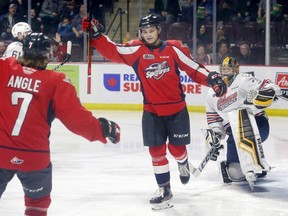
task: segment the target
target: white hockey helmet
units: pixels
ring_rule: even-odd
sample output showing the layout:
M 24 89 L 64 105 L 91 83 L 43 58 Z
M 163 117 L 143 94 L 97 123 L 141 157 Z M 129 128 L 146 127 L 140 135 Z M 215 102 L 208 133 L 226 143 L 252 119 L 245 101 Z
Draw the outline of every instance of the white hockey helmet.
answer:
M 21 36 L 23 37 L 22 39 L 26 37 L 26 35 L 32 32 L 31 26 L 28 23 L 24 22 L 19 22 L 15 24 L 12 28 L 12 34 L 14 38 L 18 38 L 16 37 Z M 21 35 L 17 35 L 20 33 L 21 33 Z

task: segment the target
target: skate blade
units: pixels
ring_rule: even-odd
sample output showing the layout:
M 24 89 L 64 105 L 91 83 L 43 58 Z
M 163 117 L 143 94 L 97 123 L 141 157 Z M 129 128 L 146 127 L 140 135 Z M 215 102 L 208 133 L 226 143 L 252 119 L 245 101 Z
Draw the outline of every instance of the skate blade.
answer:
M 151 209 L 152 207 L 152 210 L 157 211 L 171 208 L 173 207 L 173 203 L 172 205 L 171 201 L 167 201 L 163 202 L 159 204 L 150 204 L 152 205 Z
M 254 189 L 255 183 L 257 179 L 257 178 L 253 172 L 248 172 L 246 175 L 246 179 L 249 185 L 251 190 L 253 191 Z

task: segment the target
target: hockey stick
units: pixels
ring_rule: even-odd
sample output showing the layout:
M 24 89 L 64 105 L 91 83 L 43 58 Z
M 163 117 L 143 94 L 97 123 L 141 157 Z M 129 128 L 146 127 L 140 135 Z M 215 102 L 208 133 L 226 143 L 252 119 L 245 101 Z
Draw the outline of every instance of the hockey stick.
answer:
M 51 70 L 55 71 L 65 64 L 68 60 L 69 62 L 69 60 L 71 56 L 72 43 L 73 42 L 69 41 L 68 40 L 67 45 L 66 58 L 58 65 L 53 69 Z
M 90 26 L 87 32 L 88 36 L 87 47 L 88 51 L 87 52 L 88 59 L 87 60 L 87 94 L 91 94 L 91 76 L 92 58 L 92 52 L 91 41 L 92 37 L 91 36 L 92 32 L 92 28 Z M 88 18 L 89 23 L 91 23 L 92 17 L 92 1 L 90 1 L 89 8 L 89 20 Z
M 189 161 L 189 168 L 191 173 L 196 177 L 198 177 L 201 173 L 207 164 L 208 162 L 211 158 L 218 150 L 215 146 L 212 146 L 205 156 L 201 163 L 199 164 L 198 168 L 195 168 Z

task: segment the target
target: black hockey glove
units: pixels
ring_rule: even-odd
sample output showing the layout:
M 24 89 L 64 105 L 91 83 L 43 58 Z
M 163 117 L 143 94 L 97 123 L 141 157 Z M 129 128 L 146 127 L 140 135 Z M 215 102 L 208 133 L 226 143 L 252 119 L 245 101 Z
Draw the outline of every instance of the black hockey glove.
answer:
M 104 31 L 104 27 L 100 24 L 98 20 L 94 19 L 92 19 L 89 23 L 89 19 L 87 17 L 83 17 L 82 20 L 82 30 L 88 32 L 89 32 L 91 27 L 92 32 L 91 30 L 92 35 L 91 33 L 92 38 L 96 38 L 101 35 Z
M 207 83 L 211 86 L 215 93 L 217 97 L 220 97 L 227 93 L 227 87 L 226 85 L 220 76 L 220 74 L 214 71 L 213 71 L 211 72 L 210 72 L 207 78 Z
M 222 144 L 221 143 L 221 134 L 215 132 L 211 129 L 207 129 L 206 139 L 206 143 L 208 144 L 212 147 L 216 148 L 216 150 L 214 154 L 212 155 L 210 159 L 214 161 L 216 161 L 218 156 L 219 156 L 219 150 L 223 148 L 224 148 Z
M 112 121 L 110 121 L 104 118 L 98 118 L 99 122 L 100 121 L 102 128 L 103 136 L 109 139 L 112 143 L 117 144 L 120 140 L 120 129 L 119 125 Z

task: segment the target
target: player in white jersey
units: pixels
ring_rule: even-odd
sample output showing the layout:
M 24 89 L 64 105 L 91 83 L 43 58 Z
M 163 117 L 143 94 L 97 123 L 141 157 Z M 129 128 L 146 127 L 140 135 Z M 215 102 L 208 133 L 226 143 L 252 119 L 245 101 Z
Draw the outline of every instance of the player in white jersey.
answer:
M 267 162 L 266 162 L 262 146 L 262 141 L 265 141 L 269 135 L 269 122 L 264 110 L 277 100 L 277 96 L 281 96 L 281 90 L 277 85 L 266 79 L 260 80 L 248 73 L 239 73 L 239 65 L 236 59 L 230 57 L 226 57 L 220 66 L 220 73 L 222 78 L 227 85 L 227 94 L 221 97 L 216 97 L 214 92 L 210 91 L 207 96 L 206 113 L 207 121 L 209 128 L 213 130 L 212 135 L 207 135 L 206 140 L 208 144 L 216 146 L 220 149 L 224 146 L 220 144 L 220 140 L 228 136 L 226 141 L 227 145 L 227 151 L 226 160 L 220 163 L 222 176 L 224 183 L 247 180 L 252 189 L 257 178 L 265 175 L 271 169 Z M 219 154 L 218 150 L 212 159 L 216 161 Z
M 28 34 L 32 32 L 31 26 L 27 23 L 23 22 L 17 22 L 12 28 L 12 34 L 15 39 L 15 41 L 9 44 L 2 58 L 13 57 L 17 58 L 17 59 L 23 55 L 23 45 L 22 43 L 24 39 Z

